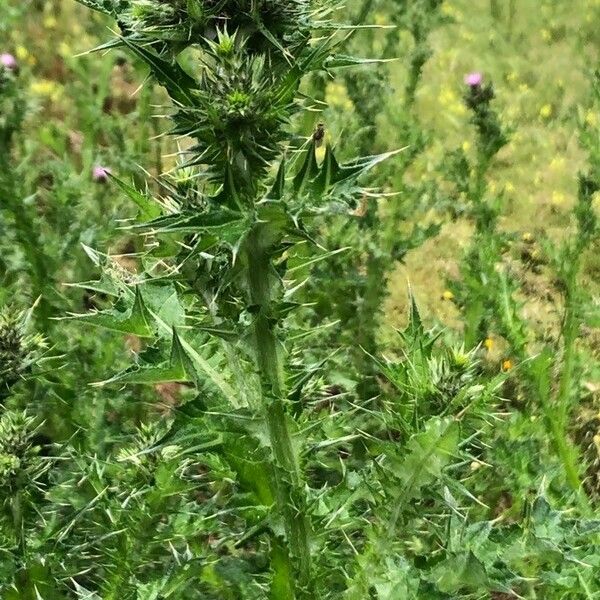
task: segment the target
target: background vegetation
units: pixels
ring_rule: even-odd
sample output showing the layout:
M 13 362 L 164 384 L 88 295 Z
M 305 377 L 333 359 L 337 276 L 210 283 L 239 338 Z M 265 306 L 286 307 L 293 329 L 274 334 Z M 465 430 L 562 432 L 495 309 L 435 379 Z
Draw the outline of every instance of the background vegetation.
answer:
M 55 0 L 0 1 L 0 597 L 10 599 L 214 598 L 600 599 L 600 399 L 597 211 L 600 185 L 600 2 L 535 0 L 357 0 L 335 8 L 329 3 L 290 2 L 283 34 L 275 17 L 255 33 L 251 2 L 182 2 L 165 17 L 154 1 L 110 2 Z M 195 48 L 179 37 L 188 19 L 203 19 L 193 8 L 231 11 L 226 28 L 203 29 Z M 274 107 L 270 90 L 286 80 L 290 97 Z M 230 116 L 238 110 L 248 119 L 248 139 Z M 232 99 L 230 86 L 252 90 Z M 129 41 L 108 49 L 116 34 Z M 321 43 L 324 55 L 306 58 Z M 229 160 L 239 150 L 247 162 Z M 260 10 L 277 14 L 267 0 Z

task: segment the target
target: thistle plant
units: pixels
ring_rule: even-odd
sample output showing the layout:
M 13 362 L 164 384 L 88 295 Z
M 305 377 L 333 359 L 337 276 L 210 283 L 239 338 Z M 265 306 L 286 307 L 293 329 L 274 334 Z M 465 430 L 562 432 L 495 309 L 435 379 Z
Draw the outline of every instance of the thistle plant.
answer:
M 0 488 L 2 492 L 0 499 L 0 550 L 3 556 L 1 571 L 4 580 L 9 580 L 10 575 L 16 570 L 27 568 L 30 541 L 37 542 L 33 534 L 36 528 L 32 525 L 37 519 L 36 509 L 46 488 L 46 475 L 51 466 L 51 460 L 41 455 L 41 447 L 36 438 L 41 425 L 36 418 L 26 412 L 7 410 L 0 415 Z
M 0 58 L 0 100 L 2 108 L 2 118 L 0 121 L 0 140 L 3 156 L 3 160 L 6 160 L 6 155 L 10 150 L 13 136 L 20 126 L 24 117 L 24 99 L 19 93 L 19 89 L 16 82 L 19 71 L 19 66 L 17 61 L 13 55 L 9 53 L 1 53 Z
M 487 174 L 494 158 L 502 147 L 508 142 L 508 134 L 492 104 L 495 96 L 493 85 L 484 81 L 482 73 L 474 72 L 465 77 L 465 103 L 471 111 L 471 121 L 476 131 L 476 156 L 470 160 L 461 148 L 450 157 L 449 171 L 455 185 L 457 199 L 466 198 L 467 211 L 474 224 L 475 230 L 473 242 L 462 264 L 462 279 L 451 287 L 457 305 L 464 309 L 466 320 L 465 343 L 467 347 L 473 347 L 485 340 L 492 329 L 491 319 L 496 315 L 504 315 L 500 332 L 511 342 L 514 352 L 521 352 L 525 343 L 524 336 L 514 315 L 516 308 L 512 299 L 506 303 L 501 300 L 511 296 L 514 284 L 505 271 L 495 268 L 507 246 L 508 237 L 498 229 L 498 219 L 501 209 L 501 198 L 488 193 Z M 482 282 L 486 280 L 495 281 L 494 289 L 505 289 L 506 293 L 501 296 L 489 294 Z
M 3 581 L 11 581 L 14 573 L 26 571 L 31 546 L 37 543 L 36 535 L 39 531 L 37 515 L 47 483 L 47 474 L 53 461 L 43 456 L 40 434 L 42 423 L 29 410 L 18 410 L 17 392 L 19 382 L 31 376 L 33 366 L 41 360 L 45 346 L 43 338 L 31 332 L 31 312 L 20 312 L 7 306 L 0 309 L 0 556 L 0 575 Z
M 19 81 L 19 65 L 14 56 L 4 52 L 0 57 L 0 199 L 0 212 L 7 224 L 12 221 L 16 244 L 27 258 L 27 268 L 34 296 L 31 301 L 41 297 L 47 283 L 48 265 L 44 252 L 33 242 L 38 236 L 38 231 L 29 210 L 25 209 L 22 204 L 22 191 L 16 171 L 16 160 L 15 152 L 19 134 L 23 126 L 27 108 L 25 97 Z M 42 299 L 39 313 L 45 313 L 46 301 Z
M 30 313 L 19 312 L 9 307 L 3 307 L 0 311 L 0 401 L 4 400 L 8 395 L 12 387 L 21 379 L 25 377 L 34 363 L 38 360 L 45 345 L 43 338 L 38 334 L 30 333 Z
M 372 358 L 380 353 L 378 338 L 381 325 L 389 275 L 410 251 L 418 247 L 440 230 L 437 224 L 421 225 L 420 218 L 438 199 L 429 193 L 430 183 L 411 185 L 405 175 L 417 158 L 426 150 L 432 137 L 421 124 L 414 108 L 415 94 L 421 79 L 424 66 L 431 55 L 430 34 L 444 22 L 440 12 L 441 2 L 428 0 L 408 4 L 402 0 L 387 2 L 374 2 L 367 0 L 353 14 L 353 21 L 360 24 L 373 21 L 376 11 L 384 14 L 390 25 L 382 29 L 372 26 L 356 32 L 345 44 L 350 55 L 365 45 L 372 53 L 377 45 L 384 45 L 383 63 L 343 71 L 343 81 L 354 110 L 355 131 L 342 140 L 343 149 L 349 152 L 357 148 L 363 154 L 368 152 L 374 141 L 380 145 L 389 144 L 379 130 L 386 104 L 382 99 L 393 102 L 394 110 L 385 116 L 392 121 L 394 142 L 403 149 L 390 169 L 381 170 L 371 178 L 370 183 L 382 189 L 394 189 L 393 194 L 378 201 L 377 196 L 365 195 L 352 220 L 328 222 L 325 228 L 329 246 L 348 248 L 317 268 L 310 289 L 317 315 L 339 321 L 339 325 L 328 332 L 334 345 L 341 339 L 350 350 L 351 369 L 343 369 L 344 360 L 338 360 L 349 382 L 358 378 L 356 392 L 364 402 L 380 393 L 376 380 L 376 369 Z M 406 69 L 404 92 L 398 100 L 393 96 L 390 78 L 392 69 Z M 407 48 L 398 48 L 398 37 L 407 32 L 411 40 Z M 343 280 L 334 276 L 341 269 L 349 275 Z M 399 231 L 406 224 L 411 225 L 407 234 Z M 331 280 L 339 289 L 332 293 Z
M 313 598 L 317 583 L 312 556 L 320 542 L 314 528 L 311 505 L 317 500 L 304 471 L 304 445 L 302 441 L 303 390 L 314 370 L 291 363 L 289 357 L 304 350 L 294 341 L 311 335 L 310 331 L 293 331 L 291 315 L 298 307 L 293 296 L 308 273 L 308 264 L 327 257 L 327 253 L 305 260 L 302 249 L 312 242 L 310 221 L 328 211 L 348 212 L 362 192 L 357 177 L 388 156 L 366 157 L 340 165 L 330 145 L 321 164 L 316 160 L 316 140 L 311 136 L 302 149 L 294 151 L 290 119 L 306 106 L 298 87 L 306 73 L 335 67 L 335 27 L 325 20 L 333 6 L 316 7 L 306 0 L 162 3 L 143 0 L 113 4 L 86 0 L 81 3 L 117 16 L 122 32 L 109 46 L 123 46 L 147 64 L 153 77 L 166 89 L 172 100 L 172 134 L 194 140 L 185 157 L 185 168 L 166 181 L 167 194 L 158 204 L 123 182 L 116 182 L 138 204 L 143 222 L 140 226 L 154 247 L 140 257 L 145 271 L 134 278 L 109 268 L 111 257 L 105 257 L 104 281 L 90 286 L 119 298 L 113 310 L 77 317 L 87 322 L 155 341 L 152 348 L 140 355 L 140 364 L 111 380 L 132 383 L 190 382 L 196 385 L 199 399 L 183 407 L 197 427 L 220 428 L 225 441 L 221 453 L 244 486 L 273 511 L 256 529 L 269 532 L 272 598 Z M 326 34 L 322 37 L 312 36 L 316 26 Z
M 465 78 L 467 90 L 464 100 L 473 113 L 472 121 L 477 131 L 477 161 L 473 166 L 463 153 L 457 152 L 453 158 L 453 171 L 457 188 L 466 198 L 475 226 L 473 243 L 462 263 L 462 281 L 452 283 L 456 301 L 463 310 L 466 323 L 466 340 L 470 347 L 482 342 L 493 330 L 508 342 L 507 359 L 503 361 L 503 368 L 510 371 L 516 364 L 520 371 L 524 393 L 533 399 L 544 416 L 547 432 L 562 465 L 564 478 L 584 513 L 589 511 L 588 501 L 582 487 L 579 452 L 569 433 L 572 409 L 576 398 L 577 383 L 574 376 L 576 361 L 576 343 L 583 320 L 583 299 L 578 280 L 581 275 L 582 256 L 597 237 L 597 219 L 591 202 L 599 187 L 594 170 L 579 175 L 577 200 L 573 212 L 576 231 L 559 245 L 547 239 L 544 244 L 551 277 L 558 285 L 558 294 L 562 296 L 563 317 L 559 332 L 550 340 L 540 340 L 528 321 L 522 316 L 521 301 L 516 298 L 522 285 L 504 263 L 503 256 L 508 253 L 513 237 L 499 228 L 498 217 L 502 209 L 502 197 L 494 197 L 487 189 L 486 174 L 493 158 L 507 142 L 507 134 L 491 104 L 494 97 L 492 85 L 484 83 L 481 73 L 472 73 Z M 593 157 L 596 148 L 584 130 L 581 138 Z M 552 387 L 552 373 L 558 374 L 558 385 Z

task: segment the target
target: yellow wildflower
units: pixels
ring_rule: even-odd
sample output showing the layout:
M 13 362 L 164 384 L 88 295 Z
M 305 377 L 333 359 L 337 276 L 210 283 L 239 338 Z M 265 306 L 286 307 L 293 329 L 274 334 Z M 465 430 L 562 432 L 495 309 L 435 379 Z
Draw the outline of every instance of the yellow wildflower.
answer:
M 32 83 L 30 87 L 31 92 L 35 95 L 48 98 L 54 102 L 58 100 L 60 97 L 62 90 L 61 86 L 54 81 L 47 79 L 41 79 Z
M 341 82 L 332 82 L 327 85 L 326 94 L 327 102 L 333 107 L 337 107 L 345 111 L 350 111 L 354 108 L 352 102 L 347 93 L 346 87 Z
M 445 300 L 449 301 L 454 299 L 454 295 L 452 291 L 448 290 L 445 290 L 442 295 L 442 299 Z
M 27 48 L 19 44 L 15 49 L 15 53 L 20 62 L 29 64 L 30 65 L 35 65 L 36 61 L 35 57 L 29 52 Z
M 375 24 L 381 26 L 388 25 L 389 23 L 389 18 L 383 13 L 379 12 L 375 14 L 374 19 Z
M 599 123 L 598 115 L 597 112 L 593 111 L 594 110 L 589 110 L 585 116 L 585 120 L 586 124 L 592 127 L 597 127 Z
M 58 47 L 58 51 L 60 56 L 64 58 L 70 57 L 73 55 L 73 51 L 69 44 L 63 40 L 64 41 L 61 41 Z
M 513 363 L 510 359 L 506 359 L 502 361 L 502 363 L 501 367 L 503 372 L 507 372 L 511 370 L 513 367 Z
M 48 29 L 52 29 L 56 28 L 57 22 L 57 18 L 53 15 L 49 15 L 44 18 L 43 23 L 44 28 Z
M 441 105 L 446 107 L 452 105 L 456 104 L 457 97 L 453 89 L 445 85 L 440 92 L 438 97 L 438 101 L 439 101 Z
M 552 115 L 553 109 L 552 111 L 552 106 L 549 104 L 544 104 L 540 109 L 539 113 L 540 117 L 544 119 L 548 119 Z
M 454 15 L 456 11 L 454 7 L 449 3 L 448 2 L 444 2 L 441 7 L 441 12 L 447 16 L 454 16 Z
M 532 233 L 528 232 L 526 232 L 522 234 L 522 240 L 525 242 L 530 243 L 534 241 L 534 237 Z

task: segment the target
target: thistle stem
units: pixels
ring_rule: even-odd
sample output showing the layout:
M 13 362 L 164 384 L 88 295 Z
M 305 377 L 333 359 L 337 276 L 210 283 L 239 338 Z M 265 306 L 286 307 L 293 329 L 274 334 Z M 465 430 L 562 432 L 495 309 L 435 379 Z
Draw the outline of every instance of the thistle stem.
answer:
M 294 451 L 285 408 L 285 385 L 280 344 L 275 334 L 272 314 L 271 288 L 276 276 L 271 260 L 263 225 L 258 225 L 251 231 L 247 243 L 247 278 L 251 303 L 256 312 L 253 328 L 254 346 L 257 365 L 261 380 L 262 408 L 267 426 L 272 453 L 275 481 L 275 494 L 278 512 L 282 518 L 287 539 L 287 549 L 295 579 L 288 588 L 294 591 L 290 599 L 314 598 L 311 589 L 310 527 L 306 509 L 306 499 L 302 484 L 299 465 Z
M 575 361 L 575 347 L 578 325 L 575 293 L 577 275 L 579 268 L 579 258 L 574 258 L 569 270 L 566 283 L 565 308 L 565 315 L 563 329 L 563 356 L 562 367 L 556 401 L 558 412 L 558 417 L 551 420 L 556 445 L 565 469 L 569 485 L 579 496 L 580 502 L 583 508 L 589 509 L 589 504 L 586 494 L 582 487 L 578 468 L 579 458 L 576 448 L 569 442 L 568 433 L 569 397 L 572 387 L 573 373 Z

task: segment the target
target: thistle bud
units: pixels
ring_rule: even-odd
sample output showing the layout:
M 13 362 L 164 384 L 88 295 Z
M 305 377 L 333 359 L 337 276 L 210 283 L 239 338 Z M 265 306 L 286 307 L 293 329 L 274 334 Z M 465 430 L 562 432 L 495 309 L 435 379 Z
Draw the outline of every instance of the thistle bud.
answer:
M 482 85 L 483 79 L 483 75 L 479 72 L 474 72 L 466 75 L 464 79 L 465 84 L 470 87 L 478 87 Z
M 16 59 L 12 54 L 8 53 L 2 53 L 0 56 L 0 64 L 4 68 L 15 73 L 17 73 L 19 69 L 18 63 Z
M 483 75 L 479 72 L 473 72 L 466 75 L 464 79 L 467 89 L 464 95 L 465 104 L 473 112 L 472 121 L 478 131 L 478 142 L 479 150 L 489 159 L 499 151 L 508 141 L 507 135 L 500 122 L 498 115 L 492 106 L 492 102 L 495 97 L 494 89 L 491 83 L 483 84 Z
M 40 478 L 48 469 L 49 463 L 40 456 L 41 447 L 33 442 L 38 431 L 35 419 L 24 412 L 8 410 L 0 418 L 0 488 L 14 493 L 17 489 L 36 488 L 41 488 Z
M 95 165 L 92 171 L 92 178 L 94 182 L 98 183 L 103 184 L 108 182 L 111 171 L 109 168 L 98 165 Z
M 35 360 L 39 352 L 45 345 L 42 336 L 28 334 L 25 330 L 25 321 L 23 313 L 13 311 L 5 309 L 0 312 L 0 399 L 6 396 L 10 388 L 24 375 Z

